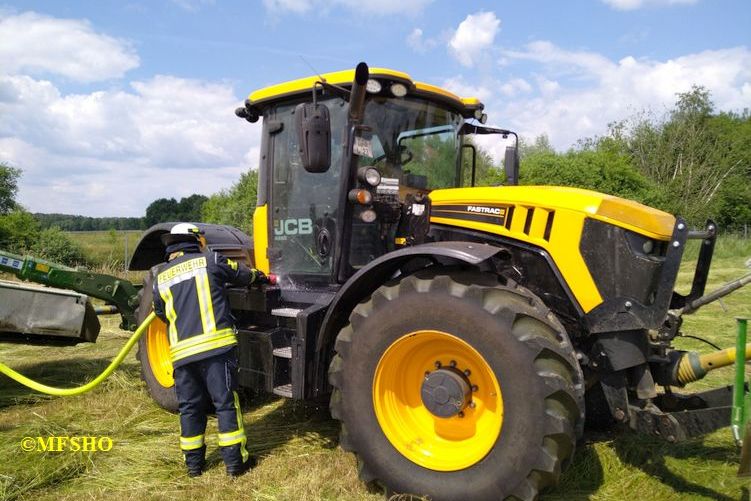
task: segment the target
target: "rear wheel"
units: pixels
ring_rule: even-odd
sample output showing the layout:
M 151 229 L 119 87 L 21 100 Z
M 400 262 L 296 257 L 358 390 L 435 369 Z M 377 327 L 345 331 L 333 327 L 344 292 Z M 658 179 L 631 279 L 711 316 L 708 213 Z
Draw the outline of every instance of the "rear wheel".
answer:
M 152 398 L 163 408 L 172 412 L 177 412 L 178 404 L 173 375 L 173 369 L 170 357 L 166 323 L 157 318 L 150 325 L 147 332 L 139 339 L 137 357 L 140 362 L 142 377 Z M 139 306 L 136 313 L 139 324 L 153 311 L 152 296 L 152 285 L 155 277 L 152 270 L 144 280 L 143 287 L 139 293 L 140 299 Z
M 422 272 L 383 286 L 352 312 L 349 324 L 339 334 L 329 376 L 334 389 L 330 406 L 333 417 L 342 421 L 341 446 L 357 454 L 362 480 L 382 483 L 389 491 L 429 496 L 433 499 L 534 499 L 542 488 L 556 484 L 563 466 L 572 456 L 577 433 L 583 418 L 582 377 L 567 336 L 557 319 L 534 294 L 513 284 L 499 285 L 496 279 L 478 273 L 454 273 L 450 275 Z

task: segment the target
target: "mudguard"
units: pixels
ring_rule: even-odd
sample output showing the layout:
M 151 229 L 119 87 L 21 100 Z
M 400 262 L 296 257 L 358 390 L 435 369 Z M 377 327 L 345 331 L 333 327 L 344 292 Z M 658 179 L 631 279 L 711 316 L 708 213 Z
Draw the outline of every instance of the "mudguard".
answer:
M 252 239 L 246 234 L 235 227 L 224 225 L 201 223 L 190 223 L 196 225 L 204 234 L 208 249 L 218 252 L 228 257 L 252 267 L 253 263 L 253 246 Z M 148 270 L 153 266 L 165 261 L 165 248 L 160 239 L 161 235 L 170 231 L 178 222 L 168 222 L 154 225 L 145 231 L 138 243 L 128 265 L 128 270 Z
M 362 268 L 341 287 L 333 299 L 323 320 L 321 330 L 316 343 L 316 352 L 320 350 L 334 339 L 339 330 L 346 324 L 349 314 L 359 301 L 368 296 L 389 279 L 408 262 L 417 258 L 425 258 L 437 260 L 447 264 L 457 262 L 477 266 L 498 254 L 508 252 L 505 248 L 481 243 L 456 241 L 430 243 L 407 247 L 381 256 Z

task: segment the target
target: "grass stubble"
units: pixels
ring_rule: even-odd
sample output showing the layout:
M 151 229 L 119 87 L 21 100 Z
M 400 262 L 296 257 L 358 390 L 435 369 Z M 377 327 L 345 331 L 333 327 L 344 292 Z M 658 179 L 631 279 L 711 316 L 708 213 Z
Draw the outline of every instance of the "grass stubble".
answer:
M 135 499 L 194 499 L 223 500 L 251 498 L 260 500 L 383 499 L 381 495 L 358 482 L 355 457 L 342 451 L 337 444 L 338 423 L 330 418 L 325 404 L 292 401 L 262 396 L 245 401 L 244 414 L 250 452 L 260 458 L 256 469 L 235 481 L 227 479 L 215 442 L 216 422 L 211 418 L 208 431 L 209 471 L 198 479 L 186 478 L 178 442 L 178 418 L 153 404 L 140 379 L 138 363 L 133 352 L 120 369 L 99 388 L 87 394 L 70 398 L 55 398 L 35 394 L 2 376 L 0 380 L 0 465 L 0 500 Z M 636 499 L 748 499 L 749 481 L 736 478 L 739 453 L 732 441 L 729 427 L 676 445 L 627 432 L 589 433 L 579 442 L 576 453 L 558 487 L 543 494 L 544 499 L 584 499 L 607 500 Z M 60 348 L 0 344 L 0 359 L 34 378 L 54 385 L 69 386 L 84 382 L 102 370 L 130 335 L 117 328 L 118 318 L 107 317 L 97 344 Z M 751 287 L 747 287 L 685 319 L 684 332 L 705 337 L 721 347 L 733 346 L 736 329 L 734 316 L 751 317 Z M 20 440 L 28 436 L 106 436 L 112 439 L 114 446 L 108 452 L 22 452 Z M 720 240 L 707 291 L 749 271 L 743 264 L 751 255 L 751 241 Z M 731 383 L 732 367 L 716 371 L 688 389 L 704 389 Z M 676 341 L 678 347 L 706 352 L 712 349 L 687 337 Z M 680 285 L 689 287 L 695 262 L 688 261 L 681 270 Z M 696 258 L 695 249 L 689 249 L 686 256 Z

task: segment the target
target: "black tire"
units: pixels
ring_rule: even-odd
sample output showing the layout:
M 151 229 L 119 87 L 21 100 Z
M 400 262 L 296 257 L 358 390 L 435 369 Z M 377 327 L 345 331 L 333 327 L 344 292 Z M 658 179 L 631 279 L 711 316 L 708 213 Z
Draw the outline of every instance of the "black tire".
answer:
M 455 272 L 450 275 L 425 271 L 385 284 L 353 310 L 349 323 L 338 335 L 328 377 L 334 389 L 330 404 L 331 416 L 341 421 L 340 446 L 357 454 L 360 478 L 367 482 L 375 482 L 391 493 L 425 495 L 434 500 L 535 499 L 541 490 L 557 483 L 562 469 L 572 457 L 584 419 L 583 378 L 568 336 L 554 314 L 531 292 L 513 283 L 499 284 L 496 278 L 481 273 Z M 425 468 L 408 459 L 395 448 L 381 429 L 374 408 L 372 388 L 375 370 L 385 350 L 404 335 L 418 330 L 436 330 L 450 333 L 472 346 L 485 359 L 501 386 L 504 415 L 500 435 L 485 457 L 466 468 L 453 471 L 437 471 Z
M 158 381 L 150 364 L 148 353 L 147 338 L 148 333 L 139 338 L 138 349 L 136 356 L 141 366 L 141 376 L 147 387 L 149 393 L 155 402 L 163 408 L 171 412 L 178 412 L 178 403 L 174 384 L 168 387 L 163 385 Z M 136 311 L 136 315 L 139 326 L 143 321 L 153 310 L 152 298 L 153 294 L 152 286 L 155 276 L 153 268 L 148 273 L 144 279 L 143 286 L 139 293 L 139 306 Z

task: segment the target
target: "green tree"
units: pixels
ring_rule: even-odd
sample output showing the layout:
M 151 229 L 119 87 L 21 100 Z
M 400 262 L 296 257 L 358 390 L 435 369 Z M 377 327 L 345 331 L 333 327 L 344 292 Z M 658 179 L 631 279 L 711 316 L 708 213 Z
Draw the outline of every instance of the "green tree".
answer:
M 708 91 L 702 87 L 694 86 L 689 92 L 679 94 L 675 106 L 663 120 L 657 120 L 645 115 L 618 125 L 616 134 L 610 134 L 615 138 L 619 137 L 623 139 L 634 166 L 643 174 L 653 181 L 658 189 L 657 200 L 664 210 L 684 216 L 696 225 L 717 211 L 719 206 L 724 204 L 719 199 L 723 187 L 730 178 L 739 179 L 744 185 L 750 173 L 748 166 L 751 161 L 750 138 L 751 126 L 748 115 L 718 114 L 713 116 L 714 108 Z
M 242 174 L 238 182 L 228 189 L 213 195 L 203 204 L 201 218 L 202 222 L 231 225 L 241 229 L 248 234 L 252 234 L 252 218 L 256 206 L 258 185 L 258 171 L 251 170 Z
M 0 162 L 0 214 L 7 214 L 16 207 L 15 197 L 17 193 L 17 183 L 21 173 L 20 169 L 16 169 L 5 163 Z

